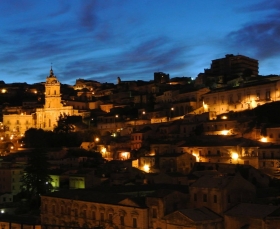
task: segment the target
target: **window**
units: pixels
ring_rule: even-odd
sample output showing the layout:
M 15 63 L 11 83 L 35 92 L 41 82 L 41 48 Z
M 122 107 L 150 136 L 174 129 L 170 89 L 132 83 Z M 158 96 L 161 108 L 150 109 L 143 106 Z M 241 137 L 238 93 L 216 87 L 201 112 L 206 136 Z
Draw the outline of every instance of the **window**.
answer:
M 157 209 L 156 208 L 152 208 L 152 218 L 157 218 Z
M 108 221 L 111 222 L 113 221 L 113 217 L 112 213 L 109 213 L 108 216 Z
M 62 204 L 60 210 L 61 214 L 64 214 L 64 206 Z
M 86 209 L 84 209 L 83 212 L 83 216 L 86 217 L 87 216 L 86 211 Z
M 96 212 L 94 211 L 92 211 L 92 220 L 96 220 Z
M 203 202 L 207 202 L 207 194 L 203 194 Z
M 122 214 L 120 217 L 120 225 L 124 225 L 124 216 Z
M 52 205 L 52 213 L 55 214 L 55 205 Z
M 100 221 L 102 221 L 103 223 L 104 219 L 104 213 L 102 211 L 100 214 Z
M 231 93 L 229 96 L 229 102 L 230 104 L 233 103 L 233 95 Z
M 229 194 L 227 197 L 227 202 L 230 203 L 231 203 L 231 196 Z
M 135 218 L 133 218 L 133 228 L 137 228 L 137 219 Z
M 271 96 L 270 98 L 270 91 L 268 91 L 270 90 L 266 91 L 266 100 L 270 100 Z
M 197 201 L 197 194 L 195 192 L 194 197 L 194 201 Z
M 217 203 L 217 195 L 214 195 L 214 201 L 213 199 L 214 203 Z
M 239 92 L 237 95 L 238 102 L 241 102 L 241 94 Z
M 78 217 L 78 209 L 76 209 L 74 210 L 75 214 L 75 217 Z

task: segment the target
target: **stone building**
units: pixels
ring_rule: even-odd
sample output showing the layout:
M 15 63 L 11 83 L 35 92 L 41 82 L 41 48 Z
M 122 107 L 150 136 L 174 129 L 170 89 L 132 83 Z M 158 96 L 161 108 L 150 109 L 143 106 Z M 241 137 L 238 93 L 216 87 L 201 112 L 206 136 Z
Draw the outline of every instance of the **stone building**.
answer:
M 223 214 L 226 210 L 240 202 L 247 203 L 245 202 L 250 202 L 254 199 L 256 195 L 256 191 L 255 186 L 243 178 L 238 174 L 234 176 L 218 175 L 205 175 L 200 178 L 190 186 L 190 203 L 192 208 L 206 207 L 219 214 Z
M 57 79 L 53 72 L 52 68 L 51 68 L 49 76 L 47 76 L 45 84 L 45 102 L 44 107 L 36 109 L 34 113 L 29 113 L 23 112 L 19 114 L 3 114 L 3 123 L 5 127 L 6 135 L 10 135 L 19 136 L 24 134 L 27 129 L 31 128 L 40 128 L 44 130 L 52 131 L 57 124 L 59 117 L 66 115 L 70 116 L 74 115 L 75 111 L 74 111 L 72 106 L 63 106 L 61 99 L 60 87 L 60 83 Z
M 209 228 L 218 229 L 222 229 L 224 228 L 223 217 L 217 214 L 209 209 L 205 207 L 200 207 L 202 208 L 188 209 L 181 209 L 171 213 L 165 216 L 164 219 L 166 222 L 166 228 L 171 229 L 175 229 L 179 228 L 184 229 L 200 229 Z
M 133 228 L 144 229 L 148 228 L 148 209 L 145 203 L 138 202 L 127 196 L 113 193 L 102 193 L 81 189 L 77 190 L 69 190 L 61 192 L 55 192 L 41 196 L 41 222 L 42 226 L 49 225 L 80 227 L 85 227 L 90 228 L 98 226 L 103 226 L 106 228 Z
M 247 83 L 236 87 L 228 88 L 222 88 L 213 90 L 203 95 L 204 103 L 204 110 L 210 112 L 210 119 L 216 119 L 217 115 L 225 113 L 232 111 L 236 112 L 254 108 L 261 105 L 271 102 L 280 100 L 280 94 L 279 90 L 280 86 L 280 82 L 279 77 L 269 78 L 264 78 L 260 80 L 253 83 Z
M 213 60 L 212 61 L 210 69 L 205 69 L 205 75 L 208 77 L 212 77 L 217 80 L 215 81 L 219 83 L 219 80 L 223 83 L 227 82 L 235 78 L 242 77 L 254 77 L 258 76 L 258 60 L 253 59 L 242 55 L 238 55 L 228 54 L 223 58 L 221 58 Z
M 226 212 L 225 212 L 224 216 L 225 224 L 225 228 L 230 229 L 248 228 L 249 229 L 280 229 L 279 222 L 280 222 L 279 215 L 279 206 L 267 205 L 256 204 L 246 203 L 240 203 L 235 206 Z

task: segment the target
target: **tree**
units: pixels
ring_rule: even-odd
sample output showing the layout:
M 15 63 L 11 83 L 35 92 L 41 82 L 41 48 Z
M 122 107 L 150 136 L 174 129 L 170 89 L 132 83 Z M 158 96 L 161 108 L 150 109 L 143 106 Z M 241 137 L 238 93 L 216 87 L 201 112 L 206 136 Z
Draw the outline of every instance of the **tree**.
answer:
M 75 131 L 75 127 L 73 123 L 71 122 L 69 118 L 71 116 L 64 115 L 60 115 L 58 120 L 57 125 L 54 129 L 54 133 L 68 133 L 73 132 Z
M 31 205 L 35 205 L 35 207 L 40 207 L 40 195 L 50 192 L 52 188 L 51 184 L 52 180 L 49 174 L 49 169 L 50 165 L 47 160 L 48 160 L 46 152 L 44 149 L 36 149 L 29 153 L 27 166 L 25 167 L 23 176 L 21 178 L 22 185 L 21 187 L 22 193 L 25 198 L 30 201 Z
M 24 141 L 27 147 L 33 147 L 35 148 L 46 147 L 50 141 L 51 137 L 54 134 L 50 131 L 45 131 L 42 129 L 30 128 L 25 132 L 25 136 L 23 137 L 23 141 Z

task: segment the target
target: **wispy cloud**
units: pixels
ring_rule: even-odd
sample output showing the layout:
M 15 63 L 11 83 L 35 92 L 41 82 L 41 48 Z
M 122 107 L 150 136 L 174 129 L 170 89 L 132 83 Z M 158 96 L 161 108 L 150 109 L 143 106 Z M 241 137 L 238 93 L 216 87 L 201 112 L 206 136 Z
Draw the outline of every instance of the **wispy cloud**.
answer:
M 269 13 L 262 17 L 249 23 L 243 25 L 240 29 L 233 31 L 227 35 L 226 39 L 226 43 L 231 47 L 236 47 L 236 50 L 245 50 L 245 52 L 249 53 L 259 59 L 262 60 L 279 56 L 280 44 L 279 35 L 280 37 L 280 2 L 273 1 L 271 2 L 265 2 L 267 1 L 263 2 L 246 8 L 246 10 L 252 10 L 261 12 L 264 11 L 269 11 Z

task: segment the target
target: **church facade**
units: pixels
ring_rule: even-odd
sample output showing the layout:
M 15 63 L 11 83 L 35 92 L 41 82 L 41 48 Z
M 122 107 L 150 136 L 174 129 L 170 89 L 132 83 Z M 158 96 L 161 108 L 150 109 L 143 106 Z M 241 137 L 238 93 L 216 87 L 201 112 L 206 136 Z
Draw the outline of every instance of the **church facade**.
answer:
M 52 131 L 56 127 L 58 119 L 61 115 L 65 115 L 70 116 L 74 115 L 74 111 L 72 106 L 65 106 L 61 103 L 60 84 L 53 72 L 51 67 L 49 76 L 47 76 L 45 86 L 45 105 L 41 108 L 37 108 L 35 112 L 31 114 L 22 113 L 20 114 L 11 114 L 3 115 L 3 124 L 5 127 L 5 134 L 10 136 L 13 135 L 18 136 L 22 136 L 27 129 L 33 128 L 42 129 L 48 131 Z

